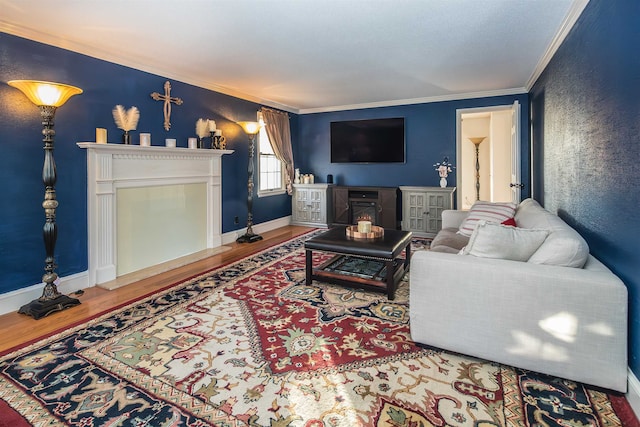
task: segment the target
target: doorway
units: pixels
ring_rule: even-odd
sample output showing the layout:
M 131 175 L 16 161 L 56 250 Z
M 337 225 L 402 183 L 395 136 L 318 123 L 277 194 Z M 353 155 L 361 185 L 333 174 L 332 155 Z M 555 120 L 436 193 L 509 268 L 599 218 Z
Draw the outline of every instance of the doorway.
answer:
M 457 203 L 458 209 L 470 209 L 476 200 L 499 202 L 520 202 L 520 106 L 517 101 L 512 105 L 463 109 L 457 110 L 457 157 L 456 161 Z

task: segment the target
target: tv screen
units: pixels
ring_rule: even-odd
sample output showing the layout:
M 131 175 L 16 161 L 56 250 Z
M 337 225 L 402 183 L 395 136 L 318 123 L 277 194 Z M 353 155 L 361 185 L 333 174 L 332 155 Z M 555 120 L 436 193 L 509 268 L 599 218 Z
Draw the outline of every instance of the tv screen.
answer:
M 330 122 L 331 163 L 405 163 L 405 141 L 404 118 L 388 118 L 380 119 Z

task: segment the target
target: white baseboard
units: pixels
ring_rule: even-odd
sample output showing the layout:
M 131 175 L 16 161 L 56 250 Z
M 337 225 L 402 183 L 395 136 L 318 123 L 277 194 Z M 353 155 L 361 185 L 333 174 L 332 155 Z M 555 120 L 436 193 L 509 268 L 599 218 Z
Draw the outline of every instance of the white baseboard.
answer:
M 28 287 L 5 293 L 0 295 L 0 315 L 16 311 L 23 305 L 28 303 L 33 300 L 39 298 L 42 294 L 44 283 L 40 283 Z M 64 294 L 69 294 L 78 290 L 84 289 L 88 287 L 88 271 L 78 273 L 60 278 L 57 284 L 58 290 Z
M 277 219 L 262 223 L 253 225 L 253 229 L 254 233 L 259 234 L 279 228 L 287 226 L 291 224 L 292 216 L 285 216 Z M 241 229 L 225 233 L 222 236 L 222 244 L 224 245 L 229 244 L 235 242 L 237 238 L 246 233 L 246 227 Z
M 629 403 L 633 411 L 636 415 L 636 417 L 640 418 L 640 382 L 633 372 L 628 368 L 628 391 L 625 397 Z
M 0 315 L 12 312 L 18 311 L 21 306 L 41 296 L 44 285 L 42 282 L 34 285 L 5 293 L 0 294 Z M 88 271 L 78 273 L 60 278 L 57 286 L 59 291 L 64 294 L 68 294 L 89 287 Z M 253 226 L 254 231 L 259 234 L 289 225 L 291 222 L 291 216 L 287 216 Z M 222 243 L 223 245 L 235 242 L 236 238 L 245 233 L 247 228 L 226 233 L 222 235 Z

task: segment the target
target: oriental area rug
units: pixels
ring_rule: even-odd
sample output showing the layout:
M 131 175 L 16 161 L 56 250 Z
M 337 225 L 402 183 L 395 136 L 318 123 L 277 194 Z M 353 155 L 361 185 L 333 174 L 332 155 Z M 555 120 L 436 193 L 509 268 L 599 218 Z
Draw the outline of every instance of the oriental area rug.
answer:
M 632 413 L 624 397 L 569 381 L 422 346 L 411 341 L 409 326 L 408 274 L 390 302 L 384 293 L 370 292 L 317 282 L 305 286 L 305 259 L 303 243 L 308 234 L 182 282 L 146 298 L 0 357 L 0 425 L 17 426 L 228 426 L 311 427 L 328 426 L 426 427 L 433 426 L 621 426 Z M 426 244 L 416 239 L 414 250 Z M 319 252 L 317 262 L 328 256 Z

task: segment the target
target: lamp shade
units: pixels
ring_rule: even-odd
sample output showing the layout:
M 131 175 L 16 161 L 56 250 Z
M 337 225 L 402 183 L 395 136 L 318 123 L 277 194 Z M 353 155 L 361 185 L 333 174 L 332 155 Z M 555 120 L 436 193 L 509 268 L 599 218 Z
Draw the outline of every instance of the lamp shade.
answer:
M 251 121 L 241 121 L 236 123 L 241 126 L 246 133 L 250 135 L 254 135 L 258 133 L 259 132 L 261 127 L 260 123 Z
M 50 106 L 57 107 L 62 106 L 71 96 L 83 93 L 82 89 L 72 86 L 64 84 L 50 82 L 29 80 L 13 80 L 6 83 L 16 88 L 23 92 L 31 102 L 38 106 Z

